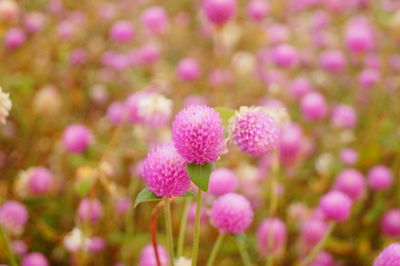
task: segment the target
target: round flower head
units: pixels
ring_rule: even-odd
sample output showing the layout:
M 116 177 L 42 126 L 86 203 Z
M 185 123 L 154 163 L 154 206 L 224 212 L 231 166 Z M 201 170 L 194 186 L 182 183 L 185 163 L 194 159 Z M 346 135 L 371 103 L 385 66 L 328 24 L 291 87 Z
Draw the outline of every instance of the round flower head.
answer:
M 320 251 L 322 252 L 319 252 L 313 261 L 309 266 L 334 266 L 334 260 L 331 254 L 325 251 Z
M 0 1 L 0 21 L 3 22 L 12 22 L 16 21 L 20 12 L 19 13 L 19 8 L 17 4 L 14 0 L 2 0 L 4 1 Z
M 324 96 L 320 94 L 315 92 L 311 92 L 304 96 L 301 101 L 301 111 L 304 118 L 310 121 L 318 120 L 324 118 L 327 114 L 327 105 Z
M 353 200 L 358 200 L 364 195 L 365 189 L 365 181 L 363 175 L 358 171 L 354 169 L 345 169 L 336 177 L 335 186 L 334 184 L 334 189 L 340 191 L 344 193 Z
M 395 243 L 391 244 L 382 251 L 374 261 L 373 266 L 400 266 L 400 244 L 398 243 Z
M 333 110 L 332 115 L 332 124 L 337 127 L 340 128 L 354 128 L 357 122 L 357 116 L 355 111 L 354 108 L 348 105 L 341 104 L 336 106 Z
M 62 141 L 64 147 L 66 151 L 73 153 L 82 153 L 86 151 L 91 142 L 91 140 L 92 136 L 90 131 L 85 126 L 78 124 L 71 124 L 64 132 Z
M 8 49 L 12 50 L 17 48 L 24 44 L 26 40 L 26 35 L 24 31 L 22 29 L 18 28 L 12 28 L 6 33 L 5 38 L 5 45 Z
M 268 41 L 273 44 L 282 43 L 288 40 L 290 36 L 290 32 L 287 26 L 283 24 L 273 24 L 267 29 L 268 31 Z
M 391 186 L 393 179 L 392 173 L 388 167 L 384 166 L 375 166 L 369 171 L 368 175 L 368 179 L 370 186 L 372 190 L 382 190 L 387 188 Z
M 280 147 L 279 145 L 280 153 L 279 151 L 281 161 L 288 164 L 295 161 L 298 157 L 301 152 L 303 141 L 303 134 L 301 128 L 296 124 L 289 124 L 282 129 L 280 140 Z
M 125 109 L 124 106 L 124 104 L 119 102 L 114 102 L 108 107 L 106 115 L 107 118 L 112 124 L 117 125 L 123 122 Z
M 90 237 L 92 238 L 88 239 L 87 248 L 90 252 L 97 253 L 103 251 L 105 247 L 105 241 L 100 237 Z
M 139 120 L 145 125 L 151 128 L 157 128 L 161 127 L 165 125 L 169 122 L 171 116 L 172 110 L 172 101 L 169 99 L 158 93 L 149 93 L 144 97 L 139 100 L 137 104 Z
M 257 231 L 257 236 L 258 248 L 261 253 L 265 255 L 269 254 L 273 254 L 279 252 L 283 246 L 286 240 L 287 235 L 286 228 L 285 224 L 280 220 L 276 218 L 268 218 L 270 219 L 265 219 L 259 227 Z
M 44 255 L 40 253 L 36 252 L 32 252 L 25 256 L 22 260 L 21 266 L 47 266 L 49 265 L 48 261 Z
M 178 63 L 176 71 L 179 78 L 184 81 L 192 81 L 198 79 L 200 75 L 201 70 L 199 65 L 197 61 L 191 58 L 186 58 L 184 59 L 183 59 Z
M 26 243 L 22 240 L 15 240 L 11 243 L 12 249 L 17 256 L 24 256 L 27 252 L 27 247 Z
M 293 46 L 286 44 L 281 44 L 275 48 L 272 54 L 272 61 L 279 66 L 284 67 L 289 67 L 294 65 L 298 60 L 297 52 Z
M 380 81 L 381 77 L 380 71 L 378 69 L 374 68 L 369 68 L 371 69 L 365 69 L 359 73 L 358 80 L 361 87 L 365 88 L 369 88 L 374 86 Z
M 230 169 L 224 168 L 216 168 L 212 173 L 210 177 L 209 186 L 208 192 L 214 195 L 220 196 L 221 195 L 232 192 L 237 189 L 238 185 L 238 181 L 236 176 L 235 175 Z
M 234 193 L 229 193 L 224 195 L 219 198 L 213 203 L 210 215 L 211 216 L 212 224 L 217 228 L 223 233 L 227 233 L 236 234 L 243 233 L 248 227 L 251 223 L 253 219 L 253 211 L 249 201 L 241 195 Z
M 363 52 L 372 49 L 374 46 L 374 38 L 373 33 L 370 27 L 365 18 L 357 17 L 351 20 L 350 20 L 346 30 L 345 37 L 345 43 L 348 49 L 353 52 Z
M 306 221 L 302 223 L 301 230 L 301 239 L 302 243 L 306 245 L 309 249 L 313 248 L 322 238 L 324 236 L 327 229 L 327 225 L 323 220 L 314 218 Z
M 382 218 L 381 223 L 381 229 L 383 233 L 387 236 L 396 237 L 400 236 L 400 209 L 394 209 L 387 211 Z
M 340 154 L 340 158 L 343 163 L 347 165 L 351 165 L 355 164 L 358 158 L 358 154 L 355 150 L 348 148 L 344 149 L 343 149 Z
M 84 198 L 80 203 L 79 207 L 78 208 L 78 215 L 80 219 L 80 220 L 84 221 L 95 222 L 99 220 L 102 217 L 103 213 L 103 208 L 100 201 L 98 199 L 94 199 Z
M 164 32 L 167 26 L 168 22 L 168 18 L 166 12 L 163 7 L 159 6 L 154 6 L 144 10 L 141 16 L 141 22 L 142 24 L 149 32 L 157 34 Z
M 267 2 L 268 1 L 258 0 L 253 0 L 249 2 L 247 8 L 247 12 L 250 18 L 256 21 L 259 21 L 263 19 L 267 14 L 269 10 L 269 6 Z
M 129 57 L 129 58 L 131 65 L 144 67 L 145 66 L 149 66 L 155 63 L 160 59 L 160 55 L 161 53 L 160 49 L 157 45 L 150 43 L 149 43 L 130 52 Z
M 351 211 L 352 203 L 351 199 L 345 194 L 339 191 L 333 191 L 329 192 L 321 198 L 319 207 L 322 212 L 324 216 L 332 220 L 339 222 L 346 220 L 349 216 Z
M 241 107 L 240 109 L 230 121 L 231 135 L 233 141 L 240 149 L 244 153 L 254 156 L 261 156 L 278 147 L 279 142 L 280 128 L 274 119 L 266 113 L 264 109 L 260 107 Z
M 132 203 L 130 199 L 126 197 L 121 197 L 123 198 L 118 199 L 114 207 L 116 212 L 120 214 L 124 214 L 128 212 L 129 208 L 130 207 Z
M 346 60 L 342 52 L 337 50 L 331 50 L 325 52 L 321 54 L 320 59 L 320 66 L 324 69 L 330 72 L 339 72 L 343 70 L 346 64 Z
M 127 42 L 134 38 L 134 30 L 132 24 L 128 21 L 118 21 L 111 27 L 109 35 L 111 39 L 117 42 Z
M 222 125 L 222 121 L 218 113 L 213 109 L 204 105 L 189 105 L 178 113 L 173 123 L 172 134 L 172 138 L 176 149 L 181 156 L 190 163 L 203 164 L 209 162 L 215 162 L 224 151 L 226 146 L 224 136 L 224 129 Z
M 142 251 L 140 255 L 139 266 L 157 266 L 156 254 L 155 254 L 153 246 L 150 244 L 146 246 L 145 246 Z M 161 265 L 165 266 L 169 265 L 169 258 L 168 254 L 163 246 L 159 245 L 158 244 L 157 249 Z
M 140 101 L 146 97 L 147 97 L 148 92 L 146 91 L 140 91 L 134 93 L 129 96 L 125 102 L 125 106 L 127 114 L 127 118 L 130 123 L 137 123 L 141 122 L 141 118 L 139 115 L 139 105 Z
M 237 6 L 236 0 L 204 0 L 203 3 L 203 7 L 205 14 L 209 21 L 213 23 L 218 25 L 222 25 L 229 21 L 231 19 L 232 19 L 236 11 L 236 4 Z
M 312 84 L 310 82 L 307 78 L 301 77 L 299 77 L 292 81 L 290 88 L 291 93 L 295 99 L 300 99 L 305 95 L 313 90 Z
M 27 177 L 28 178 L 27 182 L 27 186 L 30 194 L 35 195 L 43 195 L 49 192 L 53 186 L 53 182 L 54 178 L 51 172 L 47 169 L 43 167 L 35 167 L 37 168 L 32 168 L 28 170 Z
M 30 33 L 34 33 L 40 31 L 43 27 L 46 21 L 46 17 L 41 13 L 37 12 L 32 12 L 28 14 L 27 14 L 24 20 L 24 25 L 26 30 Z
M 190 188 L 191 184 L 186 168 L 186 162 L 177 152 L 172 144 L 165 144 L 154 147 L 149 153 L 143 164 L 143 174 L 150 192 L 151 191 L 160 197 L 167 198 L 181 196 L 187 192 Z
M 6 231 L 12 234 L 17 235 L 21 234 L 23 232 L 25 225 L 28 220 L 28 212 L 25 206 L 18 202 L 14 201 L 6 201 L 0 208 L 0 223 Z
M 72 51 L 71 52 L 69 57 L 69 61 L 71 65 L 78 66 L 83 65 L 87 60 L 87 52 L 83 49 L 76 49 Z

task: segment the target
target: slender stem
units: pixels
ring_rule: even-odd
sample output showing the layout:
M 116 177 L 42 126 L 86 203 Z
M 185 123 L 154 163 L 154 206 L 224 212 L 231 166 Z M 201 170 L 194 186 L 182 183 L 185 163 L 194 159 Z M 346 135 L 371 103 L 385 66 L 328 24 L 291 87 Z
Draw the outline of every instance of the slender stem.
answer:
M 224 237 L 224 234 L 220 233 L 215 243 L 214 244 L 213 248 L 208 260 L 207 265 L 208 266 L 212 266 L 218 253 L 220 247 Z
M 305 266 L 309 265 L 323 248 L 330 235 L 334 228 L 335 224 L 334 222 L 331 222 L 328 227 L 328 228 L 323 237 L 316 245 L 309 254 L 300 264 L 300 266 Z
M 247 266 L 251 266 L 252 264 L 248 253 L 246 248 L 244 244 L 244 241 L 239 240 L 235 241 L 237 242 L 238 248 L 244 265 Z
M 180 223 L 180 228 L 179 232 L 178 241 L 177 256 L 178 258 L 183 255 L 184 246 L 185 234 L 186 230 L 187 218 L 191 201 L 191 199 L 190 198 L 186 198 L 185 201 L 182 215 Z
M 156 260 L 157 266 L 161 266 L 160 258 L 158 250 L 157 235 L 157 219 L 160 211 L 163 205 L 164 201 L 160 201 L 155 207 L 152 212 L 150 223 L 150 228 L 152 244 Z
M 195 222 L 194 235 L 192 251 L 192 266 L 196 266 L 197 265 L 197 261 L 199 245 L 199 239 L 200 223 L 200 219 L 202 200 L 202 191 L 199 189 L 198 191 L 196 207 L 196 213 Z
M 266 266 L 273 266 L 274 260 L 274 256 L 272 255 L 268 255 L 270 256 L 267 256 L 266 262 Z
M 167 246 L 170 259 L 170 265 L 173 266 L 174 266 L 174 252 L 173 241 L 172 224 L 171 219 L 170 202 L 169 198 L 165 198 L 164 201 L 165 202 L 164 207 L 165 220 L 167 236 Z
M 9 242 L 9 240 L 7 234 L 1 225 L 0 226 L 0 231 L 1 239 L 6 249 L 10 264 L 13 266 L 18 266 L 18 265 L 15 258 L 13 251 Z

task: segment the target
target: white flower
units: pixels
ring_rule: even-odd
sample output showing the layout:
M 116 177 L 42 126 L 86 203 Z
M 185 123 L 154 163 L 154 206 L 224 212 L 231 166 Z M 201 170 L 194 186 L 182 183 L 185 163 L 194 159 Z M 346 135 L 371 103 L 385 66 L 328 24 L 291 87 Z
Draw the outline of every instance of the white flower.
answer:
M 90 239 L 85 237 L 82 231 L 78 228 L 74 228 L 69 234 L 64 237 L 64 244 L 65 248 L 71 252 L 75 252 L 79 250 L 80 249 L 85 248 L 89 245 Z
M 6 119 L 8 116 L 12 106 L 12 103 L 9 97 L 9 94 L 2 91 L 4 90 L 0 87 L 0 122 L 1 124 L 5 124 L 6 123 Z
M 175 260 L 175 266 L 191 266 L 191 260 L 184 257 L 179 257 L 179 258 Z
M 152 127 L 158 127 L 162 126 L 167 123 L 172 113 L 172 101 L 169 99 L 158 93 L 151 93 L 139 101 L 138 106 L 138 111 L 139 117 L 141 117 L 146 125 Z

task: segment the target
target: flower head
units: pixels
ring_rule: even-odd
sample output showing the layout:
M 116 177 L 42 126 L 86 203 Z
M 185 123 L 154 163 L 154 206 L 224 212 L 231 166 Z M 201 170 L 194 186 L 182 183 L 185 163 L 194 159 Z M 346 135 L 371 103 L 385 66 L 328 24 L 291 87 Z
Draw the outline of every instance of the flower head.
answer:
M 278 252 L 282 247 L 286 240 L 287 235 L 286 228 L 285 224 L 280 220 L 276 218 L 270 218 L 264 220 L 258 229 L 257 232 L 258 247 L 260 252 L 263 254 L 269 254 Z
M 400 236 L 400 209 L 394 209 L 387 211 L 382 218 L 381 223 L 381 229 L 384 235 L 389 236 L 396 237 Z
M 354 169 L 344 169 L 337 177 L 335 183 L 334 189 L 343 192 L 353 200 L 358 200 L 364 195 L 365 189 L 365 180 L 362 174 L 358 170 Z
M 203 8 L 206 16 L 210 22 L 211 22 L 218 25 L 222 25 L 229 21 L 234 16 L 236 9 L 236 0 L 205 0 L 203 4 Z
M 243 233 L 248 227 L 251 223 L 253 219 L 253 211 L 249 201 L 241 195 L 234 193 L 229 193 L 224 195 L 219 198 L 213 203 L 210 216 L 211 216 L 212 224 L 217 228 L 223 233 L 230 233 L 234 234 Z
M 72 153 L 82 153 L 86 151 L 91 142 L 92 136 L 90 130 L 84 126 L 79 124 L 72 124 L 66 129 L 65 129 L 62 140 L 65 150 Z
M 0 87 L 0 124 L 4 124 L 6 123 L 6 119 L 8 116 L 12 106 L 12 103 L 9 97 L 9 94 L 2 91 L 4 90 Z
M 400 266 L 400 244 L 397 243 L 393 243 L 384 249 L 378 256 L 374 261 L 373 266 Z
M 178 113 L 173 123 L 172 138 L 176 149 L 180 155 L 190 163 L 203 164 L 209 162 L 215 162 L 225 150 L 224 129 L 222 125 L 222 121 L 218 113 L 208 106 L 200 105 L 189 105 Z
M 260 107 L 241 107 L 240 109 L 230 121 L 231 135 L 233 142 L 239 147 L 241 151 L 252 156 L 259 156 L 263 155 L 277 147 L 279 143 L 280 129 L 278 125 L 274 119 L 264 111 L 264 109 Z
M 32 252 L 25 256 L 22 260 L 21 266 L 47 266 L 49 265 L 48 261 L 44 255 L 40 253 L 36 252 Z
M 393 182 L 393 177 L 392 173 L 388 167 L 384 166 L 375 166 L 369 171 L 368 175 L 368 179 L 370 186 L 373 190 L 382 190 L 387 188 L 390 187 Z
M 153 246 L 150 244 L 146 246 L 145 246 L 142 251 L 140 255 L 140 257 L 139 266 L 156 266 L 157 264 L 156 257 Z M 163 246 L 159 245 L 158 244 L 157 249 L 161 265 L 165 266 L 169 265 L 169 258 L 168 254 Z
M 143 164 L 143 174 L 150 191 L 161 197 L 166 198 L 181 196 L 187 192 L 191 188 L 191 183 L 186 168 L 186 162 L 177 152 L 172 144 L 164 144 L 153 148 L 149 153 Z
M 339 191 L 331 191 L 322 197 L 319 206 L 324 216 L 328 218 L 338 222 L 346 220 L 349 216 L 351 211 L 352 203 L 351 199 L 345 194 Z
M 238 185 L 238 180 L 236 176 L 230 169 L 224 168 L 216 168 L 212 173 L 210 177 L 209 186 L 208 192 L 214 195 L 220 196 L 221 195 L 232 192 L 237 189 Z
M 20 203 L 16 201 L 6 201 L 0 208 L 0 223 L 4 228 L 8 232 L 15 235 L 19 235 L 23 232 L 25 225 L 28 220 L 28 212 L 25 206 Z
M 84 198 L 80 203 L 79 207 L 78 208 L 78 214 L 79 218 L 83 221 L 95 222 L 99 220 L 102 217 L 103 213 L 103 208 L 100 201 L 99 200 L 94 198 L 95 199 Z

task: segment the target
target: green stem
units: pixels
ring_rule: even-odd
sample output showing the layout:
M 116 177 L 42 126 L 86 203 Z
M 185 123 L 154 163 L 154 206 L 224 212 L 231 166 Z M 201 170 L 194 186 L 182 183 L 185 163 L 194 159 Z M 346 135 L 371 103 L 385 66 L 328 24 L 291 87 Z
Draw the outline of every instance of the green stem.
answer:
M 274 260 L 274 256 L 272 255 L 268 255 L 266 261 L 266 266 L 273 266 Z
M 220 247 L 224 237 L 224 234 L 220 233 L 215 243 L 214 244 L 213 248 L 208 260 L 207 265 L 208 266 L 212 266 L 218 253 Z
M 182 215 L 180 223 L 180 227 L 178 239 L 178 243 L 177 256 L 178 258 L 183 255 L 184 245 L 185 236 L 187 220 L 191 200 L 190 198 L 186 198 L 185 201 Z
M 238 247 L 243 263 L 246 266 L 251 266 L 252 264 L 248 253 L 246 248 L 244 244 L 244 241 L 238 240 L 237 241 Z
M 300 266 L 306 266 L 310 264 L 315 258 L 318 254 L 323 248 L 330 235 L 334 228 L 335 224 L 334 222 L 331 222 L 328 227 L 328 228 L 323 237 L 312 250 L 309 254 L 300 264 Z
M 199 245 L 199 239 L 200 223 L 200 219 L 202 200 L 202 191 L 199 189 L 198 191 L 196 207 L 196 214 L 195 221 L 194 234 L 192 252 L 192 266 L 196 266 L 197 265 L 197 261 Z
M 9 242 L 9 240 L 7 234 L 2 226 L 0 224 L 0 231 L 1 239 L 6 249 L 7 254 L 9 259 L 10 264 L 13 266 L 18 266 L 18 265 L 15 258 L 13 251 Z
M 174 252 L 173 241 L 172 224 L 171 219 L 170 202 L 169 198 L 165 198 L 164 201 L 164 208 L 165 220 L 167 236 L 167 247 L 170 258 L 170 265 L 173 266 L 174 266 Z

